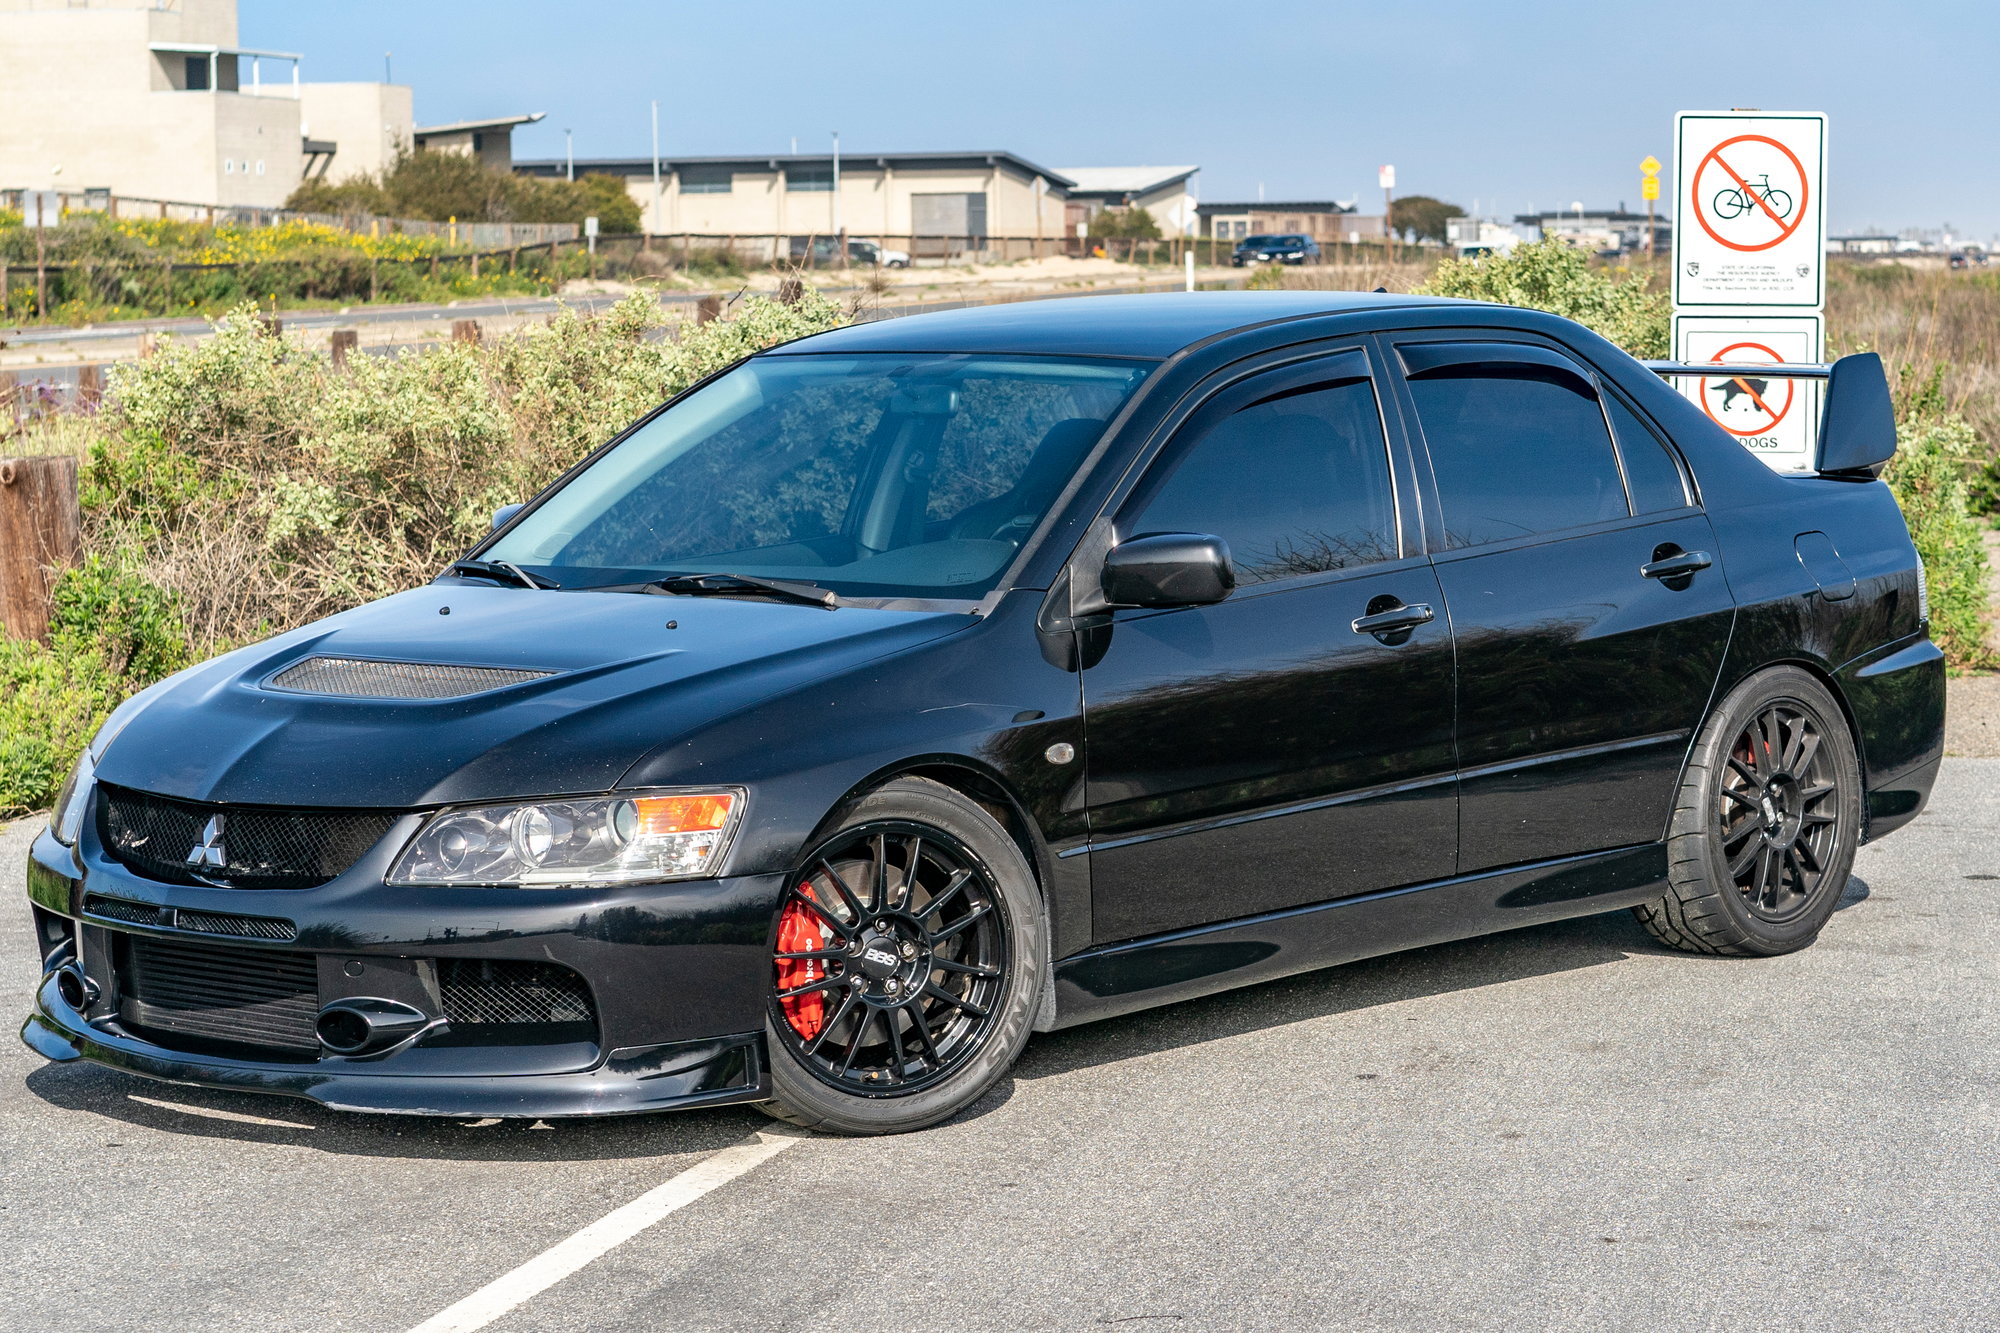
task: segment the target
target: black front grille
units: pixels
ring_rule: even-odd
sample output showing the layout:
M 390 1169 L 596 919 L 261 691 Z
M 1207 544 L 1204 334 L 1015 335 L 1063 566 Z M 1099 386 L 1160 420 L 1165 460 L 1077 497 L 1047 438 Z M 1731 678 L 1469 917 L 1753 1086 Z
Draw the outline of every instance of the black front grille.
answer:
M 85 897 L 84 911 L 90 915 L 128 923 L 242 938 L 287 941 L 296 938 L 297 930 L 293 922 L 283 919 L 157 906 L 92 894 Z
M 595 1039 L 595 1014 L 589 991 L 580 975 L 560 965 L 540 961 L 443 959 L 436 966 L 444 1012 L 450 1024 L 447 1037 L 426 1044 L 532 1044 Z
M 325 884 L 344 872 L 386 834 L 398 816 L 390 811 L 293 810 L 201 804 L 105 785 L 99 788 L 99 829 L 104 846 L 122 865 L 147 878 L 181 884 L 216 884 L 245 889 L 303 889 Z M 203 865 L 203 849 L 213 849 Z
M 320 1046 L 314 1029 L 318 1010 L 317 965 L 312 954 L 232 947 L 121 934 L 117 961 L 120 1021 L 140 1035 L 171 1048 L 203 1049 L 247 1047 L 256 1052 L 279 1052 L 295 1057 L 316 1057 Z

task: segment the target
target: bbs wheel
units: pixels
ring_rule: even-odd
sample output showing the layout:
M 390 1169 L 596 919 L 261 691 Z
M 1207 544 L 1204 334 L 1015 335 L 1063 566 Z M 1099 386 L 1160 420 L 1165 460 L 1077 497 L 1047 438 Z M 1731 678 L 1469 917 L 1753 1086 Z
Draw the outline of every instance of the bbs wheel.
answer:
M 1028 1037 L 1048 952 L 1041 905 L 1029 867 L 1011 839 L 980 806 L 936 782 L 903 778 L 865 797 L 788 880 L 779 911 L 767 1032 L 772 1054 L 772 1114 L 807 1127 L 854 1135 L 919 1129 L 952 1115 L 988 1090 L 1010 1066 Z
M 1669 890 L 1657 902 L 1633 909 L 1654 937 L 1675 948 L 1699 953 L 1771 956 L 1810 945 L 1833 912 L 1847 883 L 1861 824 L 1861 784 L 1856 750 L 1844 715 L 1826 688 L 1805 670 L 1787 667 L 1761 673 L 1734 690 L 1705 725 L 1683 780 L 1669 835 Z

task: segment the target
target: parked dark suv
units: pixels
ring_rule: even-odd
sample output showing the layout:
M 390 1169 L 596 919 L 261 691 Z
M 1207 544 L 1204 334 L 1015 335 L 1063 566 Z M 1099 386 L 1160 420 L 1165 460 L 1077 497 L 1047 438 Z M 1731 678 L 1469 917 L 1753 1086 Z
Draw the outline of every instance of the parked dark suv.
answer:
M 292 1094 L 347 1109 L 481 1116 L 590 1115 L 742 1101 L 843 1133 L 914 1129 L 968 1106 L 1043 1031 L 1415 945 L 1629 907 L 1665 944 L 1703 954 L 1775 955 L 1811 944 L 1841 898 L 1857 843 L 1895 830 L 1923 808 L 1940 760 L 1944 678 L 1916 553 L 1878 470 L 1895 445 L 1880 361 L 1853 357 L 1833 367 L 1816 473 L 1778 475 L 1637 362 L 1574 323 L 1519 309 L 1380 294 L 1251 292 L 1090 298 L 995 306 L 848 327 L 773 349 L 703 382 L 570 471 L 437 581 L 195 666 L 124 704 L 94 739 L 33 851 L 27 875 L 44 975 L 23 1035 L 39 1053 L 187 1083 Z
M 1249 236 L 1238 242 L 1232 253 L 1231 265 L 1239 267 L 1257 263 L 1274 262 L 1292 265 L 1299 265 L 1319 259 L 1321 252 L 1316 241 L 1307 236 L 1295 234 Z

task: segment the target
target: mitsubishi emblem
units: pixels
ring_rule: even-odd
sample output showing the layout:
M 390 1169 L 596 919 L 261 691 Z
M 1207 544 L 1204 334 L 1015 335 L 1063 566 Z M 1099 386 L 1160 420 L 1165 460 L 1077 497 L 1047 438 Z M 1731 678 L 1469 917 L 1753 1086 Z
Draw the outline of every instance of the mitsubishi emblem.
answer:
M 222 869 L 227 867 L 227 860 L 224 839 L 224 816 L 218 812 L 209 819 L 202 833 L 200 841 L 191 849 L 186 858 L 187 865 L 206 869 Z

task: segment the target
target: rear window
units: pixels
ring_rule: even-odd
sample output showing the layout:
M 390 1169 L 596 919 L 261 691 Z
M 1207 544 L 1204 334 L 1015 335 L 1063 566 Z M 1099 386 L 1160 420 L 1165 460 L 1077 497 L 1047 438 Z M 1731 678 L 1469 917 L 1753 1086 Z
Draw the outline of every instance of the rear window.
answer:
M 1456 549 L 1555 531 L 1624 516 L 1630 513 L 1617 460 L 1598 398 L 1580 378 L 1538 366 L 1517 364 L 1481 364 L 1451 367 L 1408 381 L 1434 471 L 1448 544 Z

